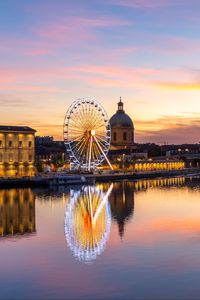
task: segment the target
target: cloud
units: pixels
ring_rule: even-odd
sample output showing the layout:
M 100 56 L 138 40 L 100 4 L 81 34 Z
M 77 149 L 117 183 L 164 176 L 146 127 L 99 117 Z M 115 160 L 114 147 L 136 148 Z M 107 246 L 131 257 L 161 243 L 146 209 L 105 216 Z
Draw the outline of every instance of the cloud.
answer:
M 135 121 L 136 129 L 136 142 L 148 142 L 163 143 L 165 142 L 174 144 L 187 143 L 198 143 L 200 140 L 200 113 L 193 116 L 184 117 L 176 116 L 177 117 L 171 116 L 165 116 L 161 118 L 155 120 L 151 120 Z
M 159 8 L 166 7 L 174 5 L 176 1 L 174 0 L 111 0 L 111 3 L 117 5 L 126 7 L 131 8 L 139 8 L 146 9 L 155 8 Z
M 156 85 L 157 86 L 161 88 L 169 90 L 169 89 L 174 90 L 186 90 L 184 91 L 191 90 L 200 90 L 200 82 L 170 82 L 165 82 L 159 81 L 161 82 L 157 82 Z
M 98 17 L 91 17 L 69 16 L 66 18 L 62 18 L 55 21 L 50 20 L 46 20 L 43 25 L 35 28 L 33 28 L 33 32 L 37 35 L 51 41 L 55 41 L 70 47 L 76 44 L 79 44 L 84 41 L 86 42 L 93 41 L 97 39 L 97 32 L 95 32 L 95 29 L 104 28 L 108 28 L 126 26 L 130 25 L 131 23 L 130 21 L 124 20 L 118 18 L 102 16 Z
M 17 97 L 17 96 L 10 94 L 0 94 L 0 106 L 1 108 L 6 107 L 20 107 L 18 106 L 22 107 L 26 105 L 28 101 L 26 101 Z
M 53 53 L 48 49 L 40 48 L 34 48 L 36 49 L 32 48 L 34 49 L 30 49 L 26 51 L 25 50 L 25 55 L 32 56 L 42 56 Z
M 126 67 L 114 65 L 109 66 L 89 65 L 80 65 L 80 66 L 65 68 L 71 74 L 75 74 L 81 78 L 86 82 L 95 86 L 110 87 L 131 87 L 133 88 L 136 82 L 138 87 L 141 83 L 147 82 L 151 76 L 158 75 L 160 71 L 156 69 L 148 68 L 142 68 Z

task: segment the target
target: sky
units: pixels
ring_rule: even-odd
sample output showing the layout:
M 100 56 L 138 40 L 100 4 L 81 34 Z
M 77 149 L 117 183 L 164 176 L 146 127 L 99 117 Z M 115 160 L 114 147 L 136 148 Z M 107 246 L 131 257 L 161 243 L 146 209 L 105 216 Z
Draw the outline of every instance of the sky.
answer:
M 200 29 L 200 0 L 194 0 L 49 0 L 7 0 L 0 2 L 0 124 L 25 125 L 30 126 L 37 130 L 37 135 L 53 135 L 56 140 L 62 140 L 63 123 L 65 114 L 70 104 L 78 98 L 83 97 L 92 97 L 101 103 L 110 117 L 115 113 L 120 96 L 122 98 L 126 111 L 134 121 L 136 142 L 175 143 L 200 143 Z

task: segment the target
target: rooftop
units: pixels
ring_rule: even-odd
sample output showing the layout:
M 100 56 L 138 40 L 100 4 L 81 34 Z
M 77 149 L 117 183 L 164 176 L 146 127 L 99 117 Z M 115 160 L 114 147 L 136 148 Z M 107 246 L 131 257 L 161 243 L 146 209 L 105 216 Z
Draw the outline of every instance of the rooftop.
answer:
M 0 131 L 7 131 L 22 132 L 31 132 L 33 133 L 37 131 L 29 127 L 25 126 L 8 126 L 0 125 Z

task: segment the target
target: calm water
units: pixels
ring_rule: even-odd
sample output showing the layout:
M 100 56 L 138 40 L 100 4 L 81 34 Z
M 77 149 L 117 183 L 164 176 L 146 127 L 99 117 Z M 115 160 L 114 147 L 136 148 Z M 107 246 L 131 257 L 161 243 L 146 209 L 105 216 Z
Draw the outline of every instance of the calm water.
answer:
M 77 186 L 70 189 L 53 191 L 24 189 L 0 190 L 0 298 L 40 298 L 100 299 L 143 298 L 182 298 L 200 298 L 200 178 L 177 178 L 173 179 L 127 182 L 117 182 L 81 187 Z

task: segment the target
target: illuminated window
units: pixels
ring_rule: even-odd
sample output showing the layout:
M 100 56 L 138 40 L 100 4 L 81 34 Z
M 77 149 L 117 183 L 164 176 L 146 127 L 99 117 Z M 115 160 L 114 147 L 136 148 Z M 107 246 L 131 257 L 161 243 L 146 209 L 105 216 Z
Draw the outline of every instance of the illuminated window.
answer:
M 33 161 L 32 160 L 32 155 L 29 155 L 29 162 Z
M 12 147 L 12 141 L 9 141 L 9 147 Z
M 117 133 L 115 131 L 113 134 L 113 140 L 116 141 L 117 139 Z
M 22 141 L 19 141 L 19 147 L 22 147 Z
M 124 132 L 123 135 L 123 140 L 126 141 L 127 139 L 127 132 Z
M 9 162 L 12 162 L 13 160 L 13 154 L 9 154 Z
M 33 142 L 29 141 L 28 146 L 29 148 L 32 147 L 32 143 Z

